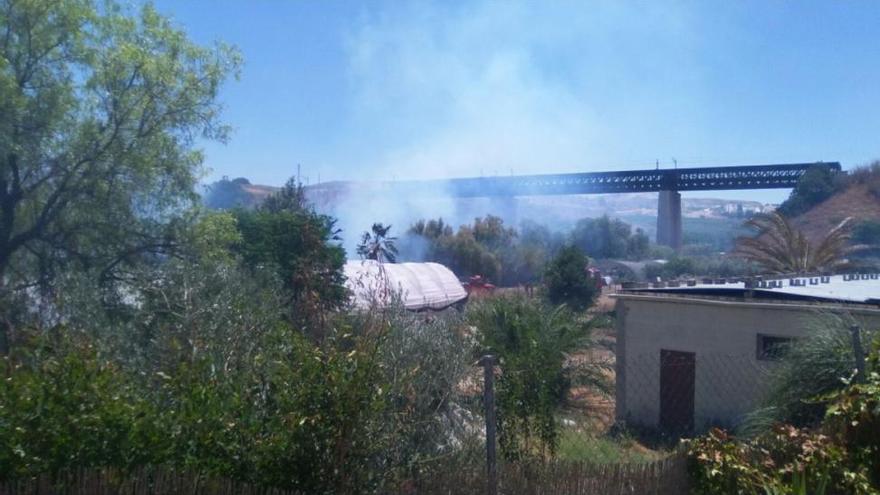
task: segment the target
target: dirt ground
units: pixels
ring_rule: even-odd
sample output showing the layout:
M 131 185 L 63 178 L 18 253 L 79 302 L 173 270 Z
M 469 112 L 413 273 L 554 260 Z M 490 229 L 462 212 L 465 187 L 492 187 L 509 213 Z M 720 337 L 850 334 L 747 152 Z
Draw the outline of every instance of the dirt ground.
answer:
M 605 433 L 614 424 L 615 416 L 614 388 L 615 384 L 615 358 L 614 351 L 616 340 L 613 318 L 609 318 L 614 308 L 613 288 L 606 287 L 590 312 L 592 318 L 597 319 L 605 324 L 594 329 L 591 348 L 571 355 L 569 359 L 569 366 L 588 366 L 598 370 L 606 381 L 606 394 L 592 387 L 582 386 L 572 387 L 569 396 L 569 414 L 582 418 L 586 424 L 582 426 L 597 433 Z

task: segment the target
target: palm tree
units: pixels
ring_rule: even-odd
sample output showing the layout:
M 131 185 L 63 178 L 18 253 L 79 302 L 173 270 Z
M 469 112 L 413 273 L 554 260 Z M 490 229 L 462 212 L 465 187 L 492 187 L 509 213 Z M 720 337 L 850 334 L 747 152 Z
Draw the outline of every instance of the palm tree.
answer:
M 851 217 L 846 218 L 835 227 L 815 245 L 809 242 L 803 232 L 795 228 L 786 217 L 776 211 L 766 215 L 756 216 L 744 224 L 757 232 L 754 237 L 738 237 L 735 253 L 744 259 L 754 262 L 762 267 L 770 273 L 801 273 L 831 271 L 848 265 L 847 255 L 862 247 L 849 245 L 852 233 Z
M 357 252 L 363 259 L 375 260 L 379 262 L 395 262 L 398 251 L 395 245 L 396 237 L 387 236 L 392 225 L 385 226 L 381 223 L 374 223 L 370 231 L 363 232 L 361 242 L 357 247 Z

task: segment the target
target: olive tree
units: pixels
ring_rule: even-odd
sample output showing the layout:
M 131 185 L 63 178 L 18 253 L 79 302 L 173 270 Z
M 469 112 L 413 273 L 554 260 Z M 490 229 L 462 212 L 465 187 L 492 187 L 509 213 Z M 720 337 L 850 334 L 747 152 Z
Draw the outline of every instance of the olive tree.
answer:
M 226 139 L 227 129 L 219 120 L 220 105 L 215 101 L 222 82 L 238 68 L 239 58 L 235 50 L 221 44 L 209 48 L 196 45 L 149 5 L 134 14 L 110 2 L 36 0 L 28 1 L 0 0 L 0 287 L 7 298 L 17 289 L 49 285 L 57 271 L 74 267 L 92 272 L 105 281 L 113 281 L 122 269 L 148 257 L 173 252 L 189 206 L 197 200 L 194 188 L 204 158 L 195 145 L 197 139 Z

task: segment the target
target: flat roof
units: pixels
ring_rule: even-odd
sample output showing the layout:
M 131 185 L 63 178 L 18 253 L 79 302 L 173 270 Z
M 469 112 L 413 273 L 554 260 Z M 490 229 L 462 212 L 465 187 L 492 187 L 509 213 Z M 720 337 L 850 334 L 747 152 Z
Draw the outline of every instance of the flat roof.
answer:
M 689 296 L 751 297 L 764 299 L 822 301 L 880 305 L 880 274 L 852 274 L 821 276 L 791 277 L 767 279 L 752 279 L 749 288 L 744 280 L 730 282 L 706 283 L 686 284 L 680 281 L 676 287 L 667 282 L 664 286 L 624 289 L 621 293 L 659 293 Z

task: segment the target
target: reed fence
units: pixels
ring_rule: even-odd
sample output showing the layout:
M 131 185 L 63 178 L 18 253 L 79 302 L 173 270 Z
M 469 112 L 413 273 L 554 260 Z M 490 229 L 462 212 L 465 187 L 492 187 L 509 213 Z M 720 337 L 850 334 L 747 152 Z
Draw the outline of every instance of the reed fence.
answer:
M 618 495 L 629 494 L 652 495 L 675 495 L 688 493 L 687 459 L 684 453 L 675 453 L 662 460 L 643 464 L 599 464 L 559 461 L 520 463 L 502 463 L 498 468 L 498 493 L 502 495 Z M 34 478 L 0 482 L 0 495 L 273 495 L 301 495 L 297 492 L 258 486 L 230 480 L 217 479 L 161 467 L 151 467 L 128 472 L 104 469 L 84 469 L 56 476 L 45 475 Z M 469 466 L 435 470 L 428 478 L 406 482 L 395 488 L 382 492 L 397 495 L 434 495 L 487 494 L 487 477 L 484 463 L 475 463 Z

